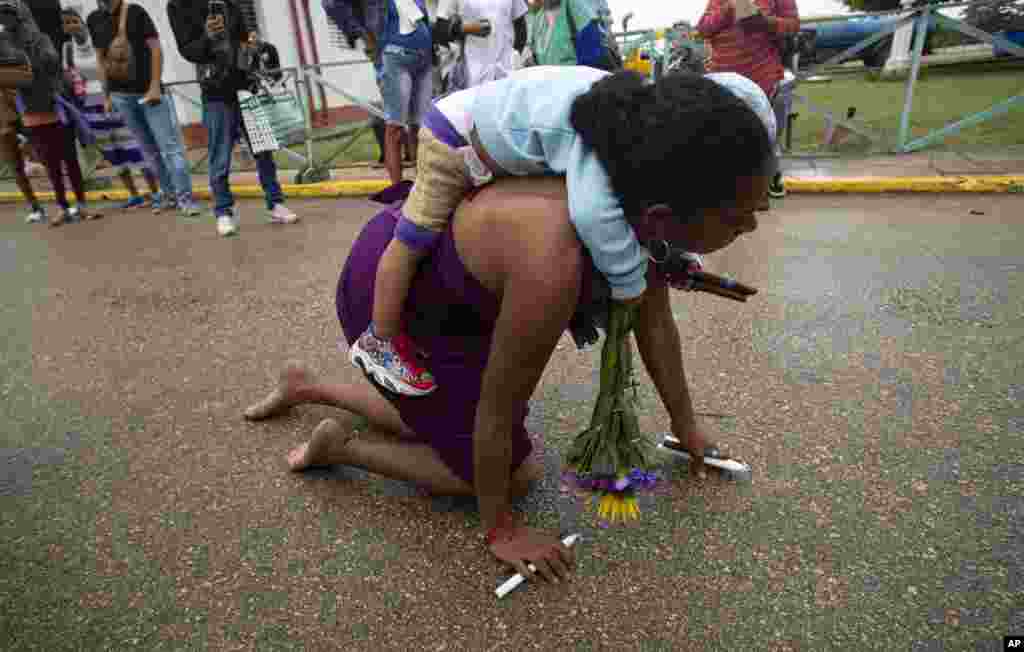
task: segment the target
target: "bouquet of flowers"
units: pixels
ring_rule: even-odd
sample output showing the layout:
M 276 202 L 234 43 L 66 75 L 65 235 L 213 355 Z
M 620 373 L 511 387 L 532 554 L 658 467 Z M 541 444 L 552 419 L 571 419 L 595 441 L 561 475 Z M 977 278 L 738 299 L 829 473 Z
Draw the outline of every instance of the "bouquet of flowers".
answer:
M 595 494 L 598 518 L 614 523 L 638 518 L 637 492 L 653 489 L 658 480 L 656 474 L 648 471 L 653 445 L 640 431 L 636 408 L 636 387 L 632 378 L 633 353 L 630 335 L 635 317 L 635 306 L 613 301 L 601 357 L 600 390 L 589 427 L 578 435 L 572 445 L 567 458 L 569 470 L 563 478 Z

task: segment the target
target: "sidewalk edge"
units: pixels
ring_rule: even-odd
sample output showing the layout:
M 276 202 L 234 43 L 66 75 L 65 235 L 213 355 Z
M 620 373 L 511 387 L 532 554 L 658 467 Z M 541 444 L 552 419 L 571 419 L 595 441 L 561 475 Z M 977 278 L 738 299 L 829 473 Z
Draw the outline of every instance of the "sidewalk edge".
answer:
M 977 175 L 972 176 L 922 177 L 796 178 L 788 177 L 784 179 L 787 192 L 796 194 L 807 193 L 882 193 L 891 192 L 952 193 L 957 192 L 980 193 L 1024 192 L 1024 175 Z M 378 192 L 391 185 L 388 180 L 372 179 L 359 179 L 306 184 L 285 184 L 282 188 L 288 198 L 299 198 L 365 197 Z M 125 200 L 129 197 L 126 190 L 91 191 L 87 195 L 89 201 L 114 201 Z M 239 198 L 263 198 L 262 188 L 256 185 L 235 186 L 232 191 Z M 17 203 L 25 201 L 20 192 L 0 192 L 0 203 Z M 195 191 L 195 198 L 209 200 L 211 195 L 207 188 Z M 51 201 L 55 198 L 52 192 L 36 193 L 40 201 Z

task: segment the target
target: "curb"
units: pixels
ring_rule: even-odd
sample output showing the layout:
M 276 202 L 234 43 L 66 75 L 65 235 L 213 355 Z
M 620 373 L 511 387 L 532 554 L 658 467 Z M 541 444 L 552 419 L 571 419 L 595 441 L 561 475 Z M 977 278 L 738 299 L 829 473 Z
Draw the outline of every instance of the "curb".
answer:
M 363 179 L 361 180 L 333 181 L 310 184 L 282 184 L 282 190 L 287 198 L 365 197 L 377 193 L 391 185 L 389 180 Z M 86 196 L 88 201 L 121 201 L 130 198 L 126 189 L 90 191 Z M 259 185 L 241 185 L 232 187 L 232 193 L 239 198 L 264 198 L 264 191 Z M 20 203 L 25 201 L 21 192 L 0 192 L 0 203 Z M 211 200 L 211 191 L 207 188 L 193 190 L 195 199 Z M 51 191 L 36 193 L 39 201 L 53 201 L 56 195 Z
M 784 178 L 786 192 L 795 194 L 808 193 L 880 193 L 897 192 L 920 193 L 993 193 L 1024 192 L 1024 175 L 982 175 L 976 176 L 918 177 Z M 391 185 L 390 180 L 372 179 L 358 179 L 307 184 L 282 184 L 282 190 L 288 198 L 314 198 L 365 197 L 381 191 Z M 88 201 L 126 200 L 129 196 L 125 189 L 87 192 Z M 265 195 L 259 185 L 243 185 L 232 188 L 233 194 L 241 198 L 261 198 Z M 19 203 L 25 201 L 20 192 L 0 192 L 0 203 Z M 209 200 L 211 196 L 209 189 L 198 189 L 194 194 L 197 199 Z M 36 194 L 41 201 L 53 201 L 53 191 Z
M 979 175 L 977 176 L 910 177 L 808 178 L 785 178 L 784 181 L 787 192 L 796 193 L 881 193 L 896 192 L 919 193 L 995 193 L 1024 192 L 1024 175 Z

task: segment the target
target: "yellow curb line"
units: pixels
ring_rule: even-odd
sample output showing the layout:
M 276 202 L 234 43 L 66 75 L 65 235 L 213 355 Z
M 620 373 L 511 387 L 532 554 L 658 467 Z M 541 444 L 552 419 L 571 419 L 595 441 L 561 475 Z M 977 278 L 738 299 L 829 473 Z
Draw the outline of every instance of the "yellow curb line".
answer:
M 1024 175 L 989 175 L 985 176 L 824 178 L 784 178 L 785 186 L 788 193 L 875 193 L 898 192 L 940 193 L 966 192 L 977 193 L 1019 192 L 1024 189 Z M 311 184 L 286 184 L 281 187 L 287 197 L 297 198 L 365 197 L 383 190 L 391 185 L 390 180 L 374 179 L 359 179 L 322 182 Z M 88 192 L 86 197 L 91 201 L 116 201 L 127 200 L 129 195 L 124 189 Z M 242 185 L 231 188 L 234 194 L 242 198 L 261 198 L 265 195 L 259 185 Z M 0 203 L 19 203 L 25 201 L 20 192 L 0 192 Z M 208 189 L 197 189 L 194 195 L 200 199 L 211 199 L 211 194 Z M 53 201 L 54 192 L 37 193 L 40 201 Z
M 1024 190 L 1024 175 L 989 175 L 985 176 L 910 177 L 876 177 L 811 179 L 807 178 L 785 178 L 784 183 L 787 192 L 800 193 L 882 193 L 889 192 L 952 193 L 959 192 L 982 193 L 1017 192 Z
M 365 197 L 376 193 L 392 185 L 389 180 L 366 179 L 360 180 L 333 181 L 310 184 L 282 184 L 282 191 L 289 198 Z M 129 193 L 123 189 L 112 189 L 87 192 L 87 201 L 121 201 L 129 199 Z M 233 194 L 240 198 L 264 198 L 264 191 L 259 185 L 241 185 L 232 187 Z M 0 203 L 24 203 L 24 196 L 19 192 L 0 192 Z M 198 199 L 211 200 L 211 193 L 208 188 L 194 190 L 194 196 Z M 35 193 L 40 201 L 53 201 L 56 195 L 52 192 Z

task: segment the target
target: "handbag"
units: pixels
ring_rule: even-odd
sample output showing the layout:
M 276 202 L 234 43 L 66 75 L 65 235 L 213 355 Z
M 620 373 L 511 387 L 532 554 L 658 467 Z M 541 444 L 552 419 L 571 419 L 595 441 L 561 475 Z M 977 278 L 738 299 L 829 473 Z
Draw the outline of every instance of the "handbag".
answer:
M 4 65 L 0 66 L 0 88 L 7 88 L 14 89 L 31 87 L 34 77 L 33 71 L 30 65 L 26 64 L 24 65 Z
M 56 98 L 57 113 L 60 118 L 61 123 L 72 128 L 79 142 L 86 147 L 95 145 L 97 141 L 95 133 L 88 121 L 80 110 L 71 102 L 59 94 Z
M 272 88 L 264 86 L 255 94 L 244 90 L 238 91 L 238 98 L 250 148 L 253 154 L 277 151 L 287 145 L 302 141 L 305 135 L 305 113 L 299 100 L 295 95 L 284 88 Z
M 122 2 L 122 9 L 118 24 L 118 29 L 108 49 L 105 64 L 105 71 L 108 78 L 115 81 L 131 81 L 136 79 L 136 61 L 130 41 L 128 40 L 127 21 L 128 10 L 130 5 L 126 2 Z

